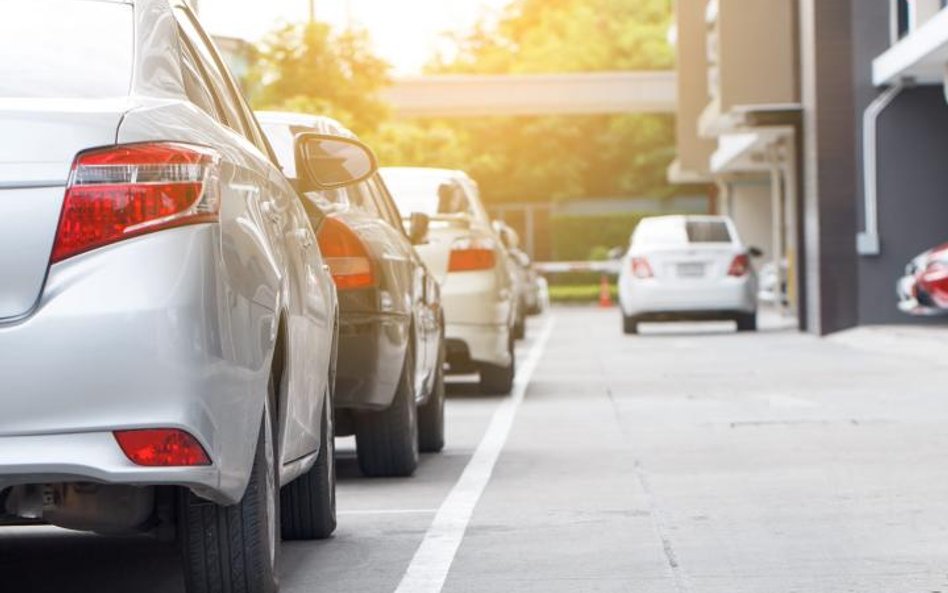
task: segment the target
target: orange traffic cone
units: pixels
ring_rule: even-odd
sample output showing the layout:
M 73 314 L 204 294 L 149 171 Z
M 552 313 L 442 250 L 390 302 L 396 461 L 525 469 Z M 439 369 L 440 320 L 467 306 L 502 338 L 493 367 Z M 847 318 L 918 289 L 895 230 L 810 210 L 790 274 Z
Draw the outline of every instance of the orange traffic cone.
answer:
M 609 280 L 606 274 L 602 274 L 601 277 L 599 301 L 599 308 L 611 308 L 613 304 L 611 296 L 611 288 Z

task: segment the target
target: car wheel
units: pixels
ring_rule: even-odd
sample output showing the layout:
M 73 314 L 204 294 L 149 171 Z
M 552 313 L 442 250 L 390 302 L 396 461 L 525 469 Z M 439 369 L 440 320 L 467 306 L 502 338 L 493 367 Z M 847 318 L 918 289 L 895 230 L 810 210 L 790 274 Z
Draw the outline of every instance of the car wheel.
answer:
M 480 368 L 480 391 L 485 394 L 494 395 L 508 395 L 512 392 L 516 369 L 515 351 L 513 344 L 513 339 L 511 338 L 508 347 L 511 362 L 507 367 L 489 364 L 482 364 Z
M 387 409 L 375 412 L 361 412 L 356 415 L 355 429 L 358 461 L 363 474 L 372 477 L 402 477 L 412 475 L 417 467 L 419 454 L 417 408 L 414 395 L 414 355 L 411 347 L 408 348 L 399 384 L 393 402 Z
M 525 339 L 526 335 L 526 320 L 523 314 L 518 315 L 514 325 L 512 329 L 514 340 L 521 340 Z
M 444 435 L 445 427 L 444 409 L 445 403 L 444 368 L 444 345 L 442 340 L 439 350 L 439 354 L 433 389 L 428 401 L 418 408 L 419 440 L 419 448 L 421 453 L 437 453 L 441 451 L 446 443 Z
M 206 501 L 183 489 L 179 501 L 179 535 L 183 557 L 187 593 L 275 593 L 278 588 L 277 570 L 279 510 L 278 482 L 274 433 L 269 406 L 267 404 L 260 431 L 249 482 L 241 502 L 234 505 L 225 506 Z
M 757 330 L 757 316 L 756 311 L 752 313 L 741 313 L 736 317 L 737 327 L 739 332 L 752 332 Z
M 329 538 L 336 529 L 336 472 L 334 456 L 334 428 L 331 397 L 326 396 L 321 423 L 322 434 L 318 456 L 313 468 L 283 488 L 281 492 L 281 527 L 282 537 L 287 540 L 316 540 Z
M 622 319 L 623 323 L 623 333 L 627 335 L 633 335 L 638 333 L 638 320 L 633 316 L 628 316 L 623 313 Z

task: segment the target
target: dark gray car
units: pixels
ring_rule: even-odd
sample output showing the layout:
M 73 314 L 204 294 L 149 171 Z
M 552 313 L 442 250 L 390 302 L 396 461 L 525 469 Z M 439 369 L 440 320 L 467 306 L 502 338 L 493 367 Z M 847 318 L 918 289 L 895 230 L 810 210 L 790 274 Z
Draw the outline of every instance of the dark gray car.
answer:
M 438 452 L 444 446 L 444 318 L 439 287 L 412 245 L 426 240 L 427 216 L 416 216 L 412 238 L 404 230 L 401 216 L 378 175 L 340 191 L 309 191 L 305 195 L 326 217 L 319 232 L 319 241 L 340 292 L 340 336 L 335 398 L 337 435 L 355 434 L 361 471 L 370 476 L 402 476 L 414 473 L 420 452 Z M 298 134 L 314 132 L 349 138 L 354 135 L 332 119 L 301 114 L 264 112 L 257 114 L 290 180 L 299 183 L 293 146 Z

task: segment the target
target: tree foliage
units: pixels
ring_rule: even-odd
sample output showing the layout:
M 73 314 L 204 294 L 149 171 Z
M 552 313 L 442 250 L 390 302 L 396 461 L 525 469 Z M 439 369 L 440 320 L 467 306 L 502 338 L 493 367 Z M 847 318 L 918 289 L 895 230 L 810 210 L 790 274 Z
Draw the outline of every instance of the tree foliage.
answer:
M 364 30 L 352 29 L 335 32 L 326 23 L 288 24 L 272 32 L 262 43 L 259 67 L 262 88 L 253 99 L 256 108 L 304 112 L 331 116 L 341 121 L 359 134 L 374 131 L 389 115 L 387 107 L 378 94 L 390 82 L 388 74 L 390 66 L 372 52 L 369 36 Z
M 665 170 L 673 157 L 674 124 L 671 115 L 621 115 L 605 116 L 501 117 L 401 123 L 384 127 L 374 143 L 381 148 L 383 163 L 452 166 L 468 170 L 480 183 L 487 202 L 543 201 L 582 196 L 663 195 L 671 192 L 665 181 Z M 483 21 L 468 33 L 454 36 L 456 53 L 433 60 L 428 71 L 434 74 L 451 73 L 497 74 L 516 73 L 549 73 L 665 69 L 673 67 L 673 53 L 666 40 L 671 14 L 670 0 L 515 0 L 495 24 Z

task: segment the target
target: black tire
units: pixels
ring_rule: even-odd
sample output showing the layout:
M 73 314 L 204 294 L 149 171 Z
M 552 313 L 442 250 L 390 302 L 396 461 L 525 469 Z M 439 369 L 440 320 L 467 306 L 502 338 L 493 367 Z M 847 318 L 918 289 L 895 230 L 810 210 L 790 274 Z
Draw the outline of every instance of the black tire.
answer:
M 634 335 L 638 333 L 638 321 L 636 317 L 625 315 L 624 312 L 622 317 L 623 323 L 623 333 L 627 335 Z
M 278 527 L 280 523 L 275 441 L 267 412 L 262 423 L 250 479 L 242 500 L 235 505 L 223 506 L 199 498 L 183 488 L 179 500 L 179 537 L 182 551 L 186 588 L 187 593 L 274 593 L 278 590 L 277 561 L 279 550 Z
M 737 315 L 736 319 L 738 332 L 753 332 L 757 330 L 757 316 L 756 311 L 752 313 L 742 313 Z
M 417 468 L 419 457 L 417 408 L 414 395 L 414 357 L 412 347 L 409 346 L 398 387 L 391 406 L 384 410 L 373 412 L 359 412 L 355 418 L 355 429 L 358 461 L 363 474 L 370 477 L 404 477 L 412 475 Z
M 444 416 L 445 398 L 444 372 L 445 350 L 443 339 L 440 344 L 433 389 L 428 401 L 418 408 L 418 422 L 419 450 L 423 453 L 439 453 L 445 446 L 445 420 Z
M 319 453 L 313 468 L 283 488 L 281 492 L 281 532 L 284 540 L 316 540 L 329 538 L 337 527 L 336 510 L 336 471 L 334 455 L 334 428 L 331 397 L 327 394 L 324 404 L 323 417 L 321 423 L 322 434 Z
M 480 382 L 479 386 L 482 394 L 491 395 L 508 395 L 512 392 L 516 370 L 515 350 L 513 344 L 512 336 L 508 346 L 511 361 L 510 365 L 505 367 L 489 364 L 482 364 L 480 367 Z
M 522 303 L 518 307 L 517 313 L 514 325 L 512 329 L 513 337 L 516 340 L 523 340 L 526 336 L 526 315 L 525 313 L 526 305 Z

